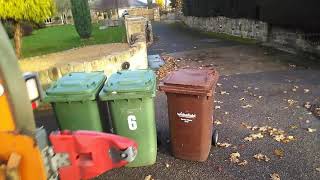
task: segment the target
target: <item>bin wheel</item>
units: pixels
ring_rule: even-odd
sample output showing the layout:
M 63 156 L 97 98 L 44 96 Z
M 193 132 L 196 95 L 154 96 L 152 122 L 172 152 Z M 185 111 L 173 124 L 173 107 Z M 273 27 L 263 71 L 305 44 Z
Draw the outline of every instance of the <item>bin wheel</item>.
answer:
M 218 142 L 219 134 L 218 136 L 218 131 L 216 130 L 215 129 L 212 135 L 212 145 L 217 146 Z
M 122 62 L 121 69 L 124 70 L 128 70 L 130 67 L 130 63 L 128 62 L 124 62 L 123 64 Z

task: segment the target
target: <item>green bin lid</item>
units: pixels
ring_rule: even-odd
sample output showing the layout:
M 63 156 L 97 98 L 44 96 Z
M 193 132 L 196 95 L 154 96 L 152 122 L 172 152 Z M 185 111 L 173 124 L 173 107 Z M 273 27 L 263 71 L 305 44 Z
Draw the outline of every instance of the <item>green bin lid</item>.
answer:
M 155 97 L 155 92 L 156 80 L 155 75 L 152 70 L 134 70 L 132 71 L 120 71 L 116 73 L 112 74 L 104 86 L 103 90 L 99 94 L 101 100 L 127 99 L 147 97 Z
M 52 84 L 50 88 L 46 92 L 46 96 L 44 99 L 45 102 L 59 102 L 80 101 L 95 100 L 97 94 L 101 88 L 106 78 L 103 72 L 93 72 L 89 73 L 79 72 L 75 72 L 64 76 L 56 82 Z

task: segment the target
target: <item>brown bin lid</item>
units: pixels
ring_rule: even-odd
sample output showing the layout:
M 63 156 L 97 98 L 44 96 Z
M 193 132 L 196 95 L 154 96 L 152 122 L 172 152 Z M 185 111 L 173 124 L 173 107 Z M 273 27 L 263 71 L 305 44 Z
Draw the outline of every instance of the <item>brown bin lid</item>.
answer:
M 218 78 L 219 75 L 218 75 L 217 71 L 210 69 L 181 69 L 172 72 L 163 80 L 163 84 L 160 85 L 160 89 L 166 92 L 179 93 L 185 94 L 206 95 L 211 96 L 213 88 L 217 82 Z

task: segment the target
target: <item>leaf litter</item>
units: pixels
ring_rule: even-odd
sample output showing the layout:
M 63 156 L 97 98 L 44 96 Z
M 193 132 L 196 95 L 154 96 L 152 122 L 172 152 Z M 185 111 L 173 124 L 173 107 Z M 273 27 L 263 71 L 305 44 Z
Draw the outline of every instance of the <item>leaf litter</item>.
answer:
M 308 128 L 307 127 L 307 131 L 311 133 L 318 131 L 316 130 L 318 129 Z
M 220 122 L 222 121 L 217 120 L 216 121 L 215 119 L 214 124 L 219 125 L 223 124 Z
M 280 159 L 284 157 L 284 150 L 280 149 L 275 149 L 274 152 L 275 155 L 280 158 Z
M 220 142 L 217 143 L 218 147 L 225 148 L 227 148 L 231 146 L 233 144 L 227 143 L 218 143 Z
M 262 127 L 255 126 L 251 126 L 245 123 L 241 123 L 244 127 L 253 131 L 260 131 L 257 133 L 253 133 L 243 139 L 246 141 L 251 141 L 265 137 L 265 135 L 269 135 L 272 138 L 278 142 L 287 143 L 291 142 L 291 141 L 295 140 L 295 137 L 291 135 L 289 135 L 284 131 L 280 129 L 275 128 L 270 126 L 260 126 Z
M 265 161 L 266 162 L 270 161 L 270 157 L 269 159 L 266 155 L 259 153 L 257 154 L 256 154 L 253 156 L 256 160 L 261 161 Z
M 246 160 L 240 160 L 240 153 L 238 152 L 234 152 L 236 153 L 231 153 L 230 156 L 230 162 L 231 162 L 238 165 L 239 166 L 244 166 L 248 164 L 248 161 Z
M 277 173 L 272 173 L 274 174 L 270 174 L 270 179 L 273 180 L 280 180 L 281 179 L 279 174 Z

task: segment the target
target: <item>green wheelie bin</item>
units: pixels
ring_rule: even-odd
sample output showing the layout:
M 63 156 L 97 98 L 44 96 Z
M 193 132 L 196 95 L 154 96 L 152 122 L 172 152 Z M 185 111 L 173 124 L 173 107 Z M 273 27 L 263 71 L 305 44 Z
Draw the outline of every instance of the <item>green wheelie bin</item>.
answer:
M 103 72 L 92 72 L 90 73 L 78 72 L 76 73 L 71 73 L 64 76 L 56 82 L 52 84 L 50 88 L 46 90 L 44 102 L 48 102 L 52 104 L 57 120 L 61 130 L 84 130 L 101 131 L 106 131 L 108 126 L 106 118 L 107 114 L 101 110 L 98 100 L 98 94 L 102 87 L 106 79 L 106 77 Z
M 154 99 L 156 91 L 156 81 L 155 74 L 150 70 L 135 70 L 133 71 L 121 71 L 113 74 L 108 80 L 99 94 L 100 100 L 108 103 L 114 133 L 123 136 L 133 139 L 138 143 L 138 153 L 136 159 L 132 162 L 128 164 L 128 167 L 135 167 L 153 165 L 156 161 L 157 149 L 157 145 L 154 102 Z

